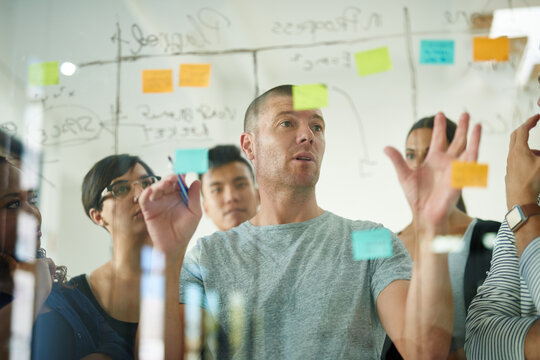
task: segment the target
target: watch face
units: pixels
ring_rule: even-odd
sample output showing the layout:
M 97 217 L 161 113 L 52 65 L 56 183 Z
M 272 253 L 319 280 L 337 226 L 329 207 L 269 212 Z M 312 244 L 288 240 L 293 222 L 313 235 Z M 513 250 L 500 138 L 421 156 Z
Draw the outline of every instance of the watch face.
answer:
M 510 228 L 510 229 L 515 230 L 525 219 L 525 218 L 519 206 L 514 206 L 506 215 L 506 220 Z

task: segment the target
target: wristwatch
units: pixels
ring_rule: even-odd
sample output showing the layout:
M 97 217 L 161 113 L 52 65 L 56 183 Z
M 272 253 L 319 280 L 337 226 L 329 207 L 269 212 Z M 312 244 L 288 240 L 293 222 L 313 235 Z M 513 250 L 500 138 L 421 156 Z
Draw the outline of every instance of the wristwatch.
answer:
M 531 203 L 533 204 L 520 205 L 516 205 L 507 213 L 505 217 L 509 227 L 514 232 L 520 228 L 527 220 L 531 216 L 540 215 L 540 205 L 537 203 Z

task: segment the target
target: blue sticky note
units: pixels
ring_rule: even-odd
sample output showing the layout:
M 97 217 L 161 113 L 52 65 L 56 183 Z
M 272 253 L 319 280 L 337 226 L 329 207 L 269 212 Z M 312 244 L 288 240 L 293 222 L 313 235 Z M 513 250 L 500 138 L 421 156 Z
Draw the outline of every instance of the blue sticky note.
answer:
M 421 40 L 420 53 L 420 64 L 430 64 L 449 65 L 454 64 L 454 51 L 455 45 L 454 40 Z
M 353 231 L 351 236 L 352 240 L 353 259 L 357 261 L 391 257 L 393 254 L 392 238 L 391 233 L 388 229 L 382 228 L 373 229 L 360 231 Z
M 194 173 L 202 174 L 207 172 L 209 164 L 208 155 L 209 150 L 206 148 L 202 149 L 198 148 L 192 149 L 177 149 L 175 153 L 175 158 L 174 169 L 175 173 L 179 174 Z

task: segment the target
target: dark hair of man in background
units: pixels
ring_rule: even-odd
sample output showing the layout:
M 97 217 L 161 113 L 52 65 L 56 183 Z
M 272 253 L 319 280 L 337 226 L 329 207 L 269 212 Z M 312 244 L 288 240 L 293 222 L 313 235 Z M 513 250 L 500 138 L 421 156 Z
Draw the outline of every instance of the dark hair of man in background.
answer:
M 247 169 L 248 168 L 254 182 L 255 182 L 255 178 L 253 170 L 250 163 L 243 157 L 240 150 L 237 146 L 233 145 L 219 145 L 214 147 L 209 150 L 209 162 L 208 171 L 235 162 L 239 162 L 246 165 Z M 202 182 L 204 174 L 199 174 L 199 178 Z

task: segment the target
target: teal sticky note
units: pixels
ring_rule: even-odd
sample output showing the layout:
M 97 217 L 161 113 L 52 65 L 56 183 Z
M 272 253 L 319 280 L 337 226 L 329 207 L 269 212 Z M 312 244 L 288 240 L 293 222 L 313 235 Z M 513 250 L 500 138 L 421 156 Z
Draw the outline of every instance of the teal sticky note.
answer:
M 391 233 L 388 229 L 382 228 L 373 229 L 360 231 L 353 231 L 351 235 L 352 241 L 353 259 L 357 261 L 391 257 L 393 254 L 392 238 Z
M 361 52 L 355 54 L 355 58 L 357 70 L 359 76 L 364 76 L 387 71 L 391 70 L 393 67 L 390 56 L 389 51 L 387 46 Z
M 449 65 L 454 64 L 454 53 L 455 45 L 454 40 L 421 40 L 420 49 L 420 64 Z
M 317 109 L 328 105 L 328 90 L 325 84 L 307 84 L 305 85 L 293 85 L 292 91 L 293 99 L 293 106 L 294 110 L 306 110 Z
M 34 86 L 41 86 L 54 85 L 59 84 L 59 69 L 58 62 L 45 62 L 41 63 L 36 63 L 29 66 L 29 85 Z
M 175 173 L 179 174 L 194 173 L 202 174 L 207 172 L 209 163 L 208 156 L 209 149 L 205 148 L 194 148 L 190 149 L 177 149 L 175 153 L 175 158 L 174 169 Z

